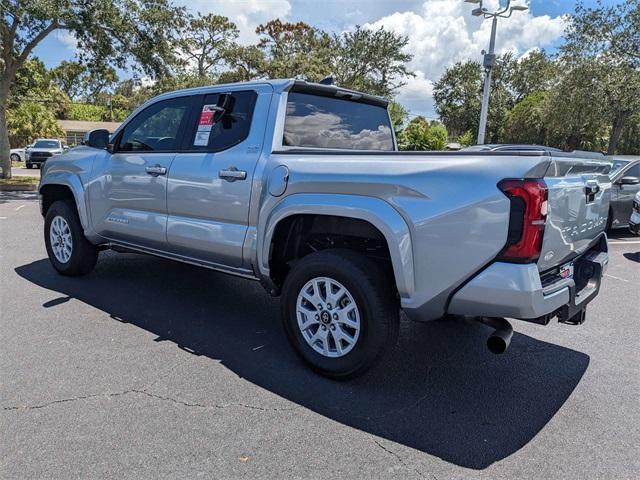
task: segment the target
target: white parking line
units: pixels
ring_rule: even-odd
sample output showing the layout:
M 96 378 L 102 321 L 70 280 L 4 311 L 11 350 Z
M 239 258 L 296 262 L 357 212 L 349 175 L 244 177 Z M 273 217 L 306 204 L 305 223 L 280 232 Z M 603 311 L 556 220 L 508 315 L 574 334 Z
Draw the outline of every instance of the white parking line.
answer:
M 636 244 L 640 244 L 640 241 L 636 241 L 634 240 L 632 241 L 609 241 L 608 243 L 612 245 L 621 245 Z
M 24 204 L 19 206 L 14 210 L 17 211 L 27 206 L 27 204 Z
M 629 280 L 628 280 L 618 277 L 608 274 L 604 274 L 605 277 L 607 277 L 621 281 L 626 282 L 624 283 L 629 283 Z

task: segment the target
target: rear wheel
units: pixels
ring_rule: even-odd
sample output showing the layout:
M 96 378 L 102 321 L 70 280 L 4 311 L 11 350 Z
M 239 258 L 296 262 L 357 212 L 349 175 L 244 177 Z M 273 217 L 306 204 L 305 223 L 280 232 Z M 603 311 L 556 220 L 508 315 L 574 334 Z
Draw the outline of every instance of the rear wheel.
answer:
M 10 155 L 10 158 L 12 162 L 16 163 L 20 161 L 20 157 L 19 155 L 14 153 Z
M 98 255 L 98 249 L 85 238 L 83 231 L 75 206 L 65 201 L 55 201 L 47 212 L 45 219 L 45 243 L 49 259 L 54 268 L 62 275 L 77 276 L 89 273 L 95 266 Z
M 387 280 L 383 270 L 371 260 L 357 252 L 336 249 L 317 252 L 304 257 L 294 265 L 283 286 L 282 305 L 283 322 L 288 337 L 298 354 L 316 371 L 326 376 L 340 379 L 351 378 L 363 373 L 381 356 L 388 346 L 395 344 L 398 332 L 399 310 L 392 287 Z

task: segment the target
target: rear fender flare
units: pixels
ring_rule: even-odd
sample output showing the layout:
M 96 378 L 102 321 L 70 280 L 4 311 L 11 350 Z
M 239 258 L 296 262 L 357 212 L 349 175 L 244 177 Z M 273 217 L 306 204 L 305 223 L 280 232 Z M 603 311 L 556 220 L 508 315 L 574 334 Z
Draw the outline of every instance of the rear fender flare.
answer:
M 258 231 L 265 234 L 258 235 L 257 248 L 259 275 L 264 279 L 270 279 L 269 266 L 270 246 L 276 228 L 280 221 L 292 215 L 306 214 L 327 215 L 358 219 L 367 221 L 379 230 L 385 238 L 389 249 L 397 288 L 401 298 L 411 298 L 415 290 L 414 265 L 411 237 L 409 227 L 403 218 L 391 205 L 380 199 L 371 197 L 347 195 L 295 194 L 285 198 L 266 215 L 261 215 L 258 224 Z

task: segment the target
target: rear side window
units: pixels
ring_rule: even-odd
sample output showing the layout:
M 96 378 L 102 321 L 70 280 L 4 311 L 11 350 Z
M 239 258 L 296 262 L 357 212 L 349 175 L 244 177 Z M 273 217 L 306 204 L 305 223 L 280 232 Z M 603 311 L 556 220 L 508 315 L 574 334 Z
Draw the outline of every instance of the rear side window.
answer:
M 341 99 L 295 92 L 289 92 L 284 130 L 283 145 L 288 146 L 364 150 L 380 150 L 389 151 L 394 149 L 392 133 L 389 117 L 384 107 Z
M 230 111 L 225 113 L 221 116 L 216 110 L 219 102 L 220 93 L 205 95 L 203 101 L 198 105 L 195 125 L 192 125 L 188 137 L 188 142 L 185 146 L 186 151 L 207 151 L 211 152 L 222 151 L 240 143 L 247 138 L 250 130 L 251 121 L 257 96 L 256 91 L 240 91 L 230 93 L 233 99 Z
M 180 127 L 186 116 L 190 103 L 190 97 L 181 97 L 158 102 L 148 107 L 139 114 L 125 127 L 119 144 L 118 151 L 166 151 L 176 151 L 177 149 Z

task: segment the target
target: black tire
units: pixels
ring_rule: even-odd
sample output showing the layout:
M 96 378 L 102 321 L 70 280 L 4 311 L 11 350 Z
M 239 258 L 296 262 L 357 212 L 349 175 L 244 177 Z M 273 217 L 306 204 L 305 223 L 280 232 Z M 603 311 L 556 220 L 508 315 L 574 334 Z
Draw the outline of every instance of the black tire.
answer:
M 28 163 L 26 163 L 26 168 L 28 169 L 32 169 L 33 165 L 34 164 Z
M 98 255 L 98 249 L 85 238 L 75 205 L 71 202 L 67 201 L 55 201 L 48 210 L 45 219 L 45 224 L 44 233 L 46 249 L 51 263 L 58 273 L 67 276 L 79 276 L 84 275 L 92 271 L 97 261 Z M 61 217 L 65 220 L 69 227 L 72 244 L 71 255 L 65 263 L 59 260 L 54 253 L 51 243 L 50 232 L 52 221 L 57 216 Z
M 336 379 L 353 378 L 363 373 L 379 359 L 387 348 L 396 344 L 399 326 L 399 307 L 394 290 L 383 269 L 367 257 L 354 251 L 338 249 L 313 253 L 303 258 L 295 264 L 285 279 L 281 301 L 283 324 L 288 337 L 295 350 L 312 369 L 325 376 Z M 360 333 L 352 349 L 344 355 L 336 358 L 331 358 L 315 351 L 305 339 L 298 325 L 296 309 L 299 294 L 307 282 L 317 277 L 328 277 L 337 281 L 347 289 L 354 299 L 360 314 Z
M 10 157 L 11 161 L 16 163 L 20 161 L 20 157 L 19 155 L 14 153 L 15 154 L 11 154 Z

